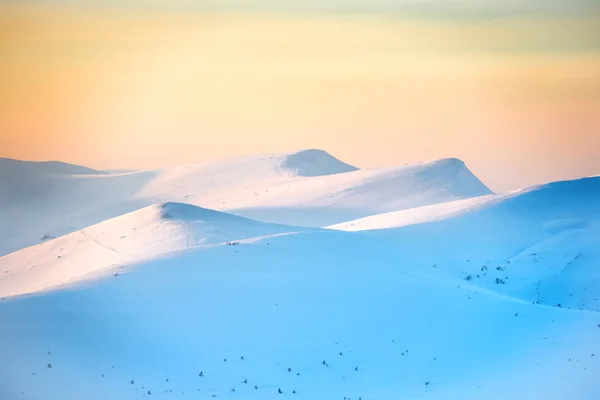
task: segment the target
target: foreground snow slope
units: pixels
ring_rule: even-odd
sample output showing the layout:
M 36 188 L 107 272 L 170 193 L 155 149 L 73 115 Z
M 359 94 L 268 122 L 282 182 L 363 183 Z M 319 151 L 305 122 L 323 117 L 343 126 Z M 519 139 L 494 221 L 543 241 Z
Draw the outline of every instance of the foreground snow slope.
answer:
M 228 214 L 181 203 L 164 203 L 147 207 L 125 215 L 111 219 L 65 236 L 0 257 L 0 296 L 8 296 L 35 292 L 93 277 L 106 276 L 118 274 L 122 265 L 149 259 L 183 250 L 205 245 L 301 230 L 306 229 L 273 224 L 263 223 Z
M 372 234 L 392 239 L 398 243 L 409 244 L 413 251 L 424 255 L 423 261 L 460 277 L 470 279 L 478 285 L 534 302 L 578 309 L 600 310 L 600 202 L 600 176 L 571 181 L 557 182 L 502 195 L 495 195 L 373 216 L 332 226 L 336 230 L 375 230 Z
M 123 214 L 160 202 L 181 202 L 232 213 L 267 222 L 318 227 L 374 214 L 487 194 L 491 193 L 468 169 L 460 160 L 450 159 L 414 166 L 361 170 L 340 161 L 322 150 L 305 150 L 297 153 L 247 156 L 214 162 L 199 163 L 159 170 L 112 174 L 91 173 L 87 170 L 69 169 L 60 173 L 42 174 L 42 178 L 30 179 L 30 174 L 9 172 L 18 170 L 0 165 L 3 173 L 0 177 L 0 219 L 11 228 L 0 231 L 0 256 L 39 243 L 49 237 L 58 237 Z M 39 170 L 40 165 L 26 163 L 28 170 Z
M 207 246 L 122 269 L 119 274 L 48 292 L 0 300 L 0 399 L 136 399 L 147 396 L 160 399 L 185 398 L 210 399 L 380 399 L 596 399 L 600 384 L 600 321 L 598 313 L 537 305 L 494 293 L 434 268 L 421 268 L 421 255 L 407 245 L 366 233 L 320 231 L 285 235 L 243 242 L 236 246 Z

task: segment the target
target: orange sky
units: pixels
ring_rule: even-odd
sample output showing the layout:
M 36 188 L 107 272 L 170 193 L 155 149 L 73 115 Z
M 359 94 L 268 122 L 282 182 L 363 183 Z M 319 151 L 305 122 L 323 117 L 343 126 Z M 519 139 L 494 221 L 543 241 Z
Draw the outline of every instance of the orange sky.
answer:
M 322 148 L 348 162 L 363 167 L 409 163 L 444 157 L 460 157 L 495 191 L 543 182 L 600 173 L 600 16 L 529 15 L 474 22 L 378 15 L 355 15 L 228 12 L 222 13 L 98 10 L 58 7 L 0 5 L 0 156 L 36 160 L 54 159 L 99 168 L 147 168 L 255 152 L 288 151 L 303 148 Z

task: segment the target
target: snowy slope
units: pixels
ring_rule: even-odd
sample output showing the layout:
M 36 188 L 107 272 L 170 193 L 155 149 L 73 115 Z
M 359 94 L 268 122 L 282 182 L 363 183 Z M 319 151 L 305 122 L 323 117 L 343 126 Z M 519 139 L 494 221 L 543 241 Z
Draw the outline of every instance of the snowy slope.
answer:
M 74 175 L 103 174 L 104 172 L 77 165 L 65 163 L 57 161 L 47 161 L 43 162 L 25 161 L 0 157 L 0 182 L 2 185 L 9 184 L 11 179 L 25 177 L 29 179 L 33 179 L 45 176 Z M 12 182 L 17 185 L 20 182 Z
M 84 174 L 76 168 L 67 174 L 42 175 L 40 179 L 30 179 L 28 175 L 20 176 L 5 169 L 0 181 L 0 219 L 14 229 L 0 230 L 0 256 L 39 243 L 49 237 L 58 237 L 84 228 L 108 219 L 160 202 L 181 202 L 232 213 L 261 221 L 293 225 L 318 227 L 378 213 L 449 201 L 491 193 L 459 160 L 451 159 L 413 166 L 360 170 L 338 160 L 322 150 L 307 150 L 296 153 L 246 156 L 214 162 L 199 163 L 157 170 L 126 173 Z
M 281 183 L 257 195 L 254 206 L 250 201 L 238 201 L 227 206 L 231 212 L 260 220 L 307 226 L 324 226 L 341 221 L 388 211 L 404 209 L 482 195 L 492 193 L 468 169 L 462 161 L 455 159 L 445 159 L 429 163 L 413 166 L 381 168 L 369 170 L 362 170 L 317 178 L 298 179 Z
M 365 233 L 321 231 L 285 235 L 244 242 L 237 246 L 209 246 L 125 268 L 118 275 L 31 296 L 7 298 L 0 302 L 0 398 L 40 400 L 172 398 L 225 399 L 433 399 L 595 399 L 600 388 L 600 331 L 598 313 L 547 307 L 496 294 L 437 269 L 419 267 L 422 254 L 412 251 L 411 246 Z
M 114 174 L 55 174 L 46 188 L 34 186 L 36 196 L 24 195 L 1 208 L 2 217 L 18 230 L 3 230 L 2 246 L 14 236 L 22 243 L 36 239 L 52 225 L 62 236 L 0 257 L 0 399 L 52 400 L 160 398 L 237 399 L 454 399 L 596 399 L 600 386 L 600 323 L 598 305 L 600 246 L 600 178 L 555 183 L 495 196 L 458 160 L 452 159 L 409 167 L 357 170 L 318 150 L 284 155 L 252 156 L 154 171 Z M 386 213 L 319 230 L 264 223 L 192 205 L 193 203 L 279 221 L 298 221 L 317 226 L 376 213 Z
M 200 246 L 274 234 L 303 230 L 305 228 L 296 228 L 280 225 L 262 223 L 236 216 L 181 203 L 165 203 L 144 208 L 122 216 L 111 219 L 65 236 L 0 257 L 0 296 L 8 296 L 35 292 L 86 279 L 117 274 L 124 264 L 142 261 Z
M 0 219 L 5 227 L 0 232 L 0 256 L 44 241 L 50 238 L 64 235 L 103 221 L 155 203 L 148 200 L 134 198 L 135 193 L 156 176 L 153 171 L 145 172 L 120 174 L 50 175 L 37 175 L 33 180 L 28 176 L 15 178 L 10 175 L 10 180 L 3 180 L 0 186 L 0 197 L 5 201 L 0 208 Z M 19 185 L 10 185 L 6 182 L 19 182 Z
M 373 216 L 332 226 L 333 229 L 352 230 L 377 230 L 374 234 L 412 245 L 414 251 L 429 255 L 423 260 L 424 265 L 433 265 L 464 278 L 468 276 L 478 285 L 534 302 L 571 308 L 600 311 L 600 190 L 600 176 L 578 180 L 558 182 L 528 188 L 508 194 L 495 195 Z M 426 251 L 434 247 L 436 252 Z
M 517 196 L 527 189 L 510 192 L 487 195 L 471 198 L 417 207 L 378 214 L 329 226 L 327 228 L 331 229 L 349 231 L 356 231 L 375 230 L 399 228 L 405 226 L 449 219 L 453 218 L 491 206 L 511 197 Z
M 162 171 L 160 176 L 145 187 L 137 196 L 172 201 L 182 201 L 221 210 L 263 221 L 295 225 L 319 227 L 361 216 L 492 193 L 468 169 L 461 160 L 447 159 L 421 165 L 360 170 L 350 166 L 342 171 L 336 167 L 340 162 L 325 152 L 318 150 L 309 150 L 293 154 L 262 156 L 249 156 L 215 162 L 173 168 Z M 322 170 L 318 177 L 315 170 Z

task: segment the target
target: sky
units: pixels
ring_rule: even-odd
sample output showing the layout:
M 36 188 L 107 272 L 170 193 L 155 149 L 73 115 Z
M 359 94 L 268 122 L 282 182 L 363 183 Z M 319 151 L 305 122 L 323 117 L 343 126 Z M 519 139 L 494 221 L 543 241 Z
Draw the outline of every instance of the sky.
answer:
M 0 0 L 0 156 L 30 160 L 59 160 L 101 169 L 144 169 L 252 153 L 281 152 L 310 148 L 322 148 L 344 161 L 363 168 L 427 161 L 445 157 L 459 157 L 493 190 L 502 191 L 545 182 L 600 174 L 600 2 L 587 0 L 534 2 L 465 0 L 305 0 L 224 0 L 18 1 Z

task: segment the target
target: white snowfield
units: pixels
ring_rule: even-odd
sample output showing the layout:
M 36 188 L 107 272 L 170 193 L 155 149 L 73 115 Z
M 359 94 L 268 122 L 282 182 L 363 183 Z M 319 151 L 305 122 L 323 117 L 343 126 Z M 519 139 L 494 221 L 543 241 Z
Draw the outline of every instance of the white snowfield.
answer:
M 439 268 L 463 278 L 467 277 L 479 285 L 533 302 L 555 306 L 600 311 L 600 176 L 571 181 L 557 182 L 528 188 L 510 193 L 493 195 L 377 215 L 332 226 L 329 228 L 352 231 L 372 230 L 374 234 L 405 244 L 410 244 L 413 250 L 422 254 Z M 443 260 L 438 259 L 440 253 L 444 255 Z
M 266 222 L 311 227 L 320 227 L 370 215 L 492 193 L 475 177 L 460 160 L 448 159 L 420 165 L 368 170 L 360 170 L 338 160 L 322 150 L 306 150 L 301 152 L 278 155 L 244 156 L 223 161 L 199 163 L 160 170 L 113 174 L 101 174 L 81 167 L 58 164 L 25 163 L 12 160 L 0 160 L 0 211 L 0 218 L 6 225 L 24 228 L 0 230 L 0 256 L 39 243 L 45 236 L 58 237 L 158 202 L 180 202 L 231 213 Z
M 151 259 L 203 245 L 229 242 L 275 234 L 302 231 L 306 229 L 259 222 L 220 212 L 180 203 L 164 203 L 158 205 L 150 206 L 128 214 L 105 221 L 98 224 L 53 240 L 15 252 L 0 258 L 0 270 L 4 274 L 0 278 L 0 296 L 10 296 L 36 292 L 76 281 L 118 274 L 122 266 L 127 264 Z
M 363 171 L 343 163 L 318 150 L 278 156 L 254 156 L 151 172 L 108 174 L 66 166 L 50 174 L 35 170 L 36 186 L 0 174 L 5 192 L 0 191 L 0 213 L 17 230 L 0 238 L 4 249 L 35 239 L 36 244 L 0 257 L 0 398 L 37 400 L 122 399 L 304 399 L 308 400 L 485 399 L 598 399 L 600 368 L 600 177 L 554 183 L 505 194 L 492 194 L 460 161 L 451 159 L 416 166 Z M 255 221 L 227 213 L 226 209 L 263 216 L 262 221 L 300 221 L 304 227 Z M 49 236 L 39 243 L 43 231 L 54 227 Z M 43 223 L 34 218 L 51 214 Z M 336 222 L 330 229 L 318 228 Z

